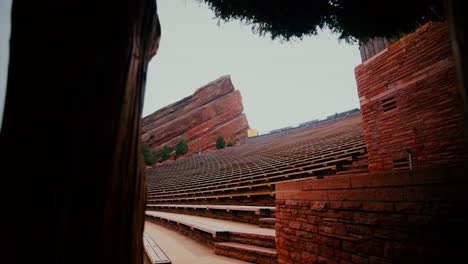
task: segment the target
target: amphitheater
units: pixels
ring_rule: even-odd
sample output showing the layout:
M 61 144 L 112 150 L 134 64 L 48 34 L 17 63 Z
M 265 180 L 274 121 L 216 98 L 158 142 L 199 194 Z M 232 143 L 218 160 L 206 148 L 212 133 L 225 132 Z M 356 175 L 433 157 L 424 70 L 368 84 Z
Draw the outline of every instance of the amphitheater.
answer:
M 148 194 L 146 215 L 148 220 L 179 231 L 195 238 L 202 242 L 214 247 L 217 254 L 239 257 L 245 260 L 261 263 L 274 263 L 276 258 L 275 241 L 275 185 L 282 182 L 299 180 L 305 178 L 321 178 L 325 175 L 340 175 L 346 173 L 357 173 L 367 171 L 366 152 L 359 113 L 351 117 L 310 128 L 299 129 L 285 134 L 254 140 L 240 146 L 196 156 L 152 169 L 147 172 Z M 211 221 L 218 218 L 224 221 Z
M 434 262 L 451 257 L 440 253 L 451 251 L 445 247 L 466 219 L 463 212 L 466 208 L 466 169 L 467 155 L 461 104 L 456 84 L 455 72 L 446 23 L 430 23 L 394 43 L 376 42 L 361 47 L 363 62 L 355 71 L 362 111 L 310 126 L 303 126 L 286 132 L 251 138 L 243 144 L 235 147 L 194 156 L 146 170 L 147 192 L 146 219 L 144 240 L 147 263 L 185 263 L 177 260 L 177 256 L 165 253 L 175 250 L 160 245 L 164 232 L 161 226 L 177 232 L 208 247 L 215 254 L 235 259 L 231 262 L 224 258 L 198 261 L 194 252 L 189 263 L 243 263 L 236 260 L 254 263 L 425 263 Z

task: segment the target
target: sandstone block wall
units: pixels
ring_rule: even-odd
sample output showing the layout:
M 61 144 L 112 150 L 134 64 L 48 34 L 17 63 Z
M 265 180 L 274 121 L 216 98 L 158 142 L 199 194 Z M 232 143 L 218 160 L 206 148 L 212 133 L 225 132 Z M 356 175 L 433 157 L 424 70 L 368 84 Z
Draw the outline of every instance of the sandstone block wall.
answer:
M 448 168 L 435 170 L 417 171 L 413 174 L 406 172 L 396 172 L 392 174 L 363 174 L 351 176 L 334 176 L 323 179 L 277 184 L 276 197 L 276 241 L 279 263 L 449 263 L 462 254 L 465 243 L 457 240 L 463 240 L 467 234 L 467 219 L 466 214 L 468 206 L 466 193 L 468 182 L 464 174 L 467 168 Z
M 389 46 L 387 50 L 356 67 L 355 72 L 360 100 L 363 124 L 369 159 L 369 171 L 376 172 L 404 169 L 409 169 L 409 150 L 412 156 L 412 164 L 416 167 L 423 167 L 444 166 L 450 164 L 460 164 L 466 161 L 466 151 L 463 140 L 464 136 L 463 127 L 462 102 L 457 89 L 454 62 L 451 50 L 448 28 L 445 23 L 429 23 L 419 29 L 415 32 L 406 36 Z
M 467 236 L 468 182 L 466 175 L 467 151 L 464 139 L 462 107 L 457 85 L 448 29 L 446 23 L 429 23 L 391 45 L 385 50 L 356 67 L 355 71 L 360 99 L 364 133 L 368 153 L 369 173 L 332 176 L 322 179 L 276 184 L 276 241 L 279 263 L 455 263 L 464 258 L 465 242 L 461 242 Z M 410 163 L 415 170 L 409 171 Z

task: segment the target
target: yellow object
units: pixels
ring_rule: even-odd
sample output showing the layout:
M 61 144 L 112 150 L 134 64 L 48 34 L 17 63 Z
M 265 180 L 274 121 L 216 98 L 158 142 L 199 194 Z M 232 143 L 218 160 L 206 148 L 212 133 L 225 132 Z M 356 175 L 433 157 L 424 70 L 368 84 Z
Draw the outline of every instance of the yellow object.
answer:
M 253 137 L 258 136 L 258 131 L 257 129 L 253 129 L 249 128 L 247 131 L 248 137 Z

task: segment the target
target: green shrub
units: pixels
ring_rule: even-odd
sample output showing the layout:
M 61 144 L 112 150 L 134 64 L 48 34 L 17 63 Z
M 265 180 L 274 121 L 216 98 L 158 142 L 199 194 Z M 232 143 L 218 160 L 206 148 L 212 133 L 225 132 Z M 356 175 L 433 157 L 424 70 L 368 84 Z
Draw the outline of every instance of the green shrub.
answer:
M 152 156 L 155 162 L 158 162 L 160 159 L 159 154 L 155 149 L 152 154 Z
M 232 142 L 228 142 L 226 146 L 227 147 L 233 147 L 233 143 Z
M 216 141 L 216 149 L 223 149 L 225 146 L 225 141 L 223 137 L 224 136 L 219 136 Z
M 166 145 L 165 145 L 160 152 L 160 162 L 166 161 L 166 160 L 170 158 L 170 155 L 172 151 L 172 148 Z
M 182 139 L 177 143 L 175 153 L 176 151 L 176 156 L 178 156 L 185 155 L 188 151 L 188 146 L 184 139 Z
M 157 153 L 155 152 L 152 153 L 150 147 L 146 144 L 148 143 L 143 143 L 142 146 L 142 153 L 144 164 L 149 166 L 152 165 L 158 161 L 157 157 Z

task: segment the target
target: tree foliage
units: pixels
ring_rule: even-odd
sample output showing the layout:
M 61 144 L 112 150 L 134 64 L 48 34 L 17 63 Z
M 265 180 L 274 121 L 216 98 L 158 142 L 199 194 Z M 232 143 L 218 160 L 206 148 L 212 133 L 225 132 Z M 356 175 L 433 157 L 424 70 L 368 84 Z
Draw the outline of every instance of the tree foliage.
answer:
M 223 136 L 219 136 L 216 141 L 216 149 L 223 149 L 225 146 L 225 141 Z
M 153 151 L 153 153 L 147 144 L 148 143 L 143 143 L 142 146 L 142 152 L 144 164 L 149 166 L 155 164 L 158 160 L 158 156 L 156 151 Z
M 184 139 L 182 139 L 177 143 L 176 148 L 176 156 L 178 156 L 185 155 L 188 151 L 188 146 Z
M 288 40 L 316 34 L 319 29 L 328 28 L 339 34 L 341 39 L 351 42 L 360 41 L 364 42 L 375 37 L 393 38 L 413 31 L 426 22 L 443 19 L 443 0 L 417 0 L 409 1 L 398 0 L 387 2 L 364 0 L 359 1 L 349 0 L 291 0 L 287 1 L 275 0 L 258 0 L 252 1 L 230 0 L 199 0 L 207 3 L 214 12 L 217 18 L 223 21 L 240 20 L 247 24 L 252 26 L 253 31 L 261 35 L 270 34 L 273 39 L 278 39 Z
M 160 152 L 160 162 L 166 161 L 166 160 L 170 158 L 171 153 L 173 150 L 172 148 L 166 145 L 164 146 L 163 147 Z

